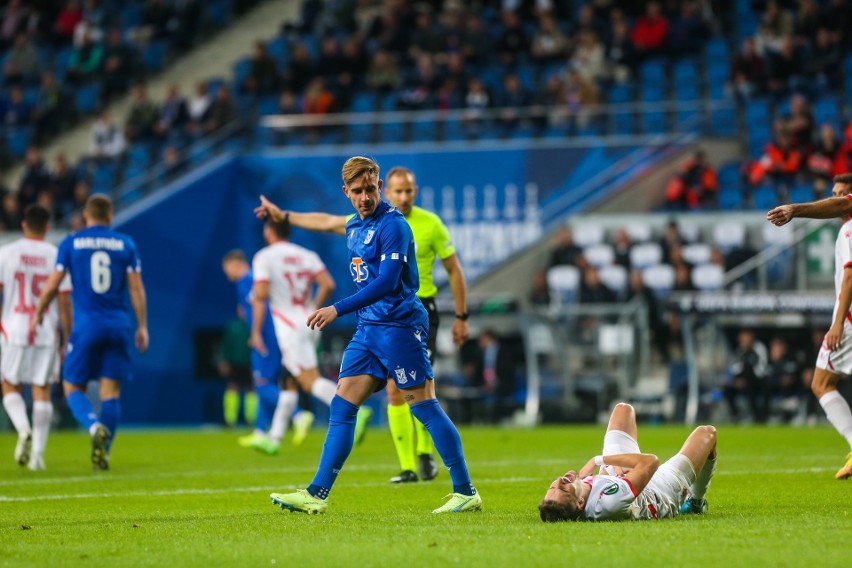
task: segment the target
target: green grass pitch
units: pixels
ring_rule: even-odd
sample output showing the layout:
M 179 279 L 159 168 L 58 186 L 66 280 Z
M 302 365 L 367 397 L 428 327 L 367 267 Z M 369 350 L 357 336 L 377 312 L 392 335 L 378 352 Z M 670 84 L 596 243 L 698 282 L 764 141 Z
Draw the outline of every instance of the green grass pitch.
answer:
M 270 504 L 268 493 L 307 486 L 318 461 L 325 430 L 315 430 L 302 447 L 293 448 L 286 439 L 281 454 L 271 458 L 237 446 L 235 432 L 180 431 L 121 431 L 114 449 L 111 472 L 92 473 L 88 461 L 88 439 L 83 433 L 59 432 L 50 435 L 46 472 L 32 473 L 13 464 L 14 435 L 0 434 L 0 566 L 200 566 L 515 566 L 763 566 L 846 565 L 852 548 L 852 483 L 833 480 L 845 457 L 845 444 L 832 428 L 720 427 L 718 472 L 709 493 L 710 509 L 707 515 L 645 522 L 544 524 L 538 519 L 536 506 L 552 479 L 600 451 L 604 427 L 569 426 L 528 429 L 466 428 L 462 434 L 473 479 L 485 501 L 482 513 L 439 516 L 430 513 L 451 490 L 446 469 L 433 482 L 391 487 L 386 480 L 398 471 L 388 431 L 372 429 L 361 447 L 355 448 L 331 495 L 329 513 L 320 517 L 282 511 Z M 640 427 L 640 445 L 664 459 L 676 452 L 689 430 L 678 426 Z

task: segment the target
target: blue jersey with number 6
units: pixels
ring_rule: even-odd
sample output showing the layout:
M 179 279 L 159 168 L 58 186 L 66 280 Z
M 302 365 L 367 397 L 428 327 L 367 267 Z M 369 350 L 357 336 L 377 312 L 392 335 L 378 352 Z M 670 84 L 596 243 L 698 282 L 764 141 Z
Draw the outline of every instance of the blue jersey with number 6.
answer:
M 57 257 L 56 269 L 70 274 L 73 285 L 72 297 L 74 308 L 74 330 L 114 328 L 131 328 L 131 322 L 127 299 L 127 273 L 141 271 L 141 264 L 134 240 L 103 225 L 95 225 L 66 237 L 60 244 Z

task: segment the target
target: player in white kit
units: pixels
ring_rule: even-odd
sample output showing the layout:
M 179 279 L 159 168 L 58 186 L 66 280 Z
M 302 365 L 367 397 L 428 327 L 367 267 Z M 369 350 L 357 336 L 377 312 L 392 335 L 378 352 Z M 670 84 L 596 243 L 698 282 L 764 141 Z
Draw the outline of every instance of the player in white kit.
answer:
M 845 463 L 836 474 L 836 479 L 846 479 L 852 477 L 852 413 L 849 404 L 837 390 L 837 384 L 841 376 L 852 374 L 852 303 L 852 172 L 835 176 L 832 191 L 833 197 L 815 202 L 779 206 L 767 213 L 767 220 L 780 227 L 796 217 L 824 219 L 839 218 L 843 221 L 835 245 L 835 285 L 836 299 L 831 327 L 825 336 L 816 363 L 811 389 L 823 408 L 829 421 L 846 440 L 851 448 Z
M 715 470 L 716 460 L 716 429 L 709 425 L 697 427 L 685 441 L 679 453 L 661 465 L 656 455 L 641 453 L 638 445 L 635 412 L 631 405 L 619 402 L 612 412 L 605 437 L 602 455 L 590 459 L 578 473 L 572 470 L 553 481 L 539 507 L 540 517 L 545 522 L 572 520 L 641 520 L 666 518 L 688 513 L 701 514 L 707 510 L 706 493 Z
M 266 303 L 268 299 L 277 340 L 281 351 L 283 365 L 295 379 L 304 392 L 311 394 L 326 405 L 330 404 L 336 390 L 336 383 L 320 375 L 316 351 L 319 333 L 307 327 L 304 323 L 315 306 L 323 306 L 335 290 L 335 283 L 317 254 L 305 248 L 289 242 L 290 224 L 286 220 L 280 223 L 266 221 L 263 234 L 268 246 L 257 252 L 253 258 L 252 269 L 254 280 L 252 291 L 253 301 L 253 313 L 250 345 L 262 353 L 266 352 L 262 331 L 266 315 Z M 284 403 L 280 399 L 276 414 L 282 413 L 286 422 L 295 410 L 298 401 L 295 393 Z M 315 295 L 311 297 L 315 284 L 317 288 Z
M 61 318 L 62 341 L 67 342 L 71 325 L 70 283 L 66 277 L 61 286 L 58 307 L 54 305 L 45 313 L 44 325 L 31 333 L 31 324 L 42 288 L 53 270 L 57 255 L 57 246 L 44 241 L 48 226 L 49 212 L 41 205 L 30 205 L 25 210 L 22 223 L 24 237 L 0 248 L 0 284 L 3 294 L 2 317 L 0 331 L 0 374 L 2 378 L 3 404 L 18 434 L 14 456 L 17 463 L 32 470 L 45 470 L 44 456 L 53 410 L 50 393 L 51 385 L 57 381 L 61 353 L 59 327 Z M 33 401 L 33 418 L 31 427 L 22 393 L 25 384 L 31 385 Z

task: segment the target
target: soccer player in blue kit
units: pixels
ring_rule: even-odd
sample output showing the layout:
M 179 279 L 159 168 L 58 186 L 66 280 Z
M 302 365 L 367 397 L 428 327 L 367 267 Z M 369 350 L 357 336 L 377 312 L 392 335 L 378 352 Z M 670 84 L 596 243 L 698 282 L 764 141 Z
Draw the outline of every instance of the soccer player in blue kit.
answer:
M 131 378 L 130 346 L 133 341 L 140 354 L 148 349 L 146 294 L 141 276 L 141 264 L 134 240 L 111 229 L 113 208 L 110 198 L 97 193 L 88 198 L 84 207 L 85 229 L 67 236 L 60 244 L 55 269 L 44 286 L 34 317 L 33 329 L 40 325 L 46 309 L 55 296 L 64 276 L 69 272 L 74 289 L 71 295 L 74 311 L 74 318 L 64 365 L 64 390 L 69 407 L 76 420 L 88 431 L 92 438 L 91 458 L 94 470 L 109 470 L 109 454 L 120 416 L 120 399 L 121 381 Z M 99 378 L 100 385 L 101 413 L 98 417 L 85 393 L 87 381 Z M 131 339 L 132 321 L 125 302 L 128 291 L 136 320 L 135 338 Z
M 312 313 L 306 322 L 309 327 L 322 329 L 342 315 L 357 311 L 358 326 L 355 334 L 344 351 L 336 396 L 332 400 L 329 427 L 316 475 L 308 487 L 289 494 L 271 493 L 273 503 L 289 510 L 314 514 L 327 512 L 329 493 L 353 446 L 356 416 L 359 408 L 370 395 L 384 387 L 389 376 L 404 393 L 404 398 L 416 418 L 422 422 L 433 438 L 436 449 L 449 470 L 454 489 L 448 501 L 432 513 L 480 511 L 482 500 L 471 482 L 459 432 L 436 400 L 433 373 L 427 354 L 428 316 L 416 295 L 419 283 L 412 232 L 402 213 L 381 200 L 381 183 L 378 163 L 368 158 L 357 156 L 346 161 L 342 168 L 343 190 L 357 212 L 338 232 L 346 235 L 350 256 L 350 273 L 358 291 L 353 295 Z M 286 213 L 261 196 L 261 204 L 254 212 L 260 217 L 268 217 L 277 222 L 298 213 Z

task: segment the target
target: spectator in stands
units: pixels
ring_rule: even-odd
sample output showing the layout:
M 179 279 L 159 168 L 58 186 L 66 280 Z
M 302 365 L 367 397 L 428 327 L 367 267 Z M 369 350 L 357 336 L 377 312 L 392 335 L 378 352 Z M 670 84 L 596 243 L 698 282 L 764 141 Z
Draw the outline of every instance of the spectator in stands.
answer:
M 536 270 L 533 274 L 530 292 L 528 298 L 530 304 L 534 306 L 549 306 L 551 302 L 549 287 L 545 270 Z
M 648 58 L 661 54 L 666 47 L 669 31 L 669 22 L 663 13 L 659 2 L 651 1 L 646 4 L 645 13 L 637 19 L 631 32 L 631 36 L 637 55 L 642 58 Z
M 72 220 L 75 213 L 81 213 L 87 200 L 91 193 L 91 188 L 88 182 L 84 179 L 80 179 L 74 188 L 73 197 L 70 203 L 66 204 L 68 207 L 68 212 L 69 222 L 73 222 Z
M 188 114 L 186 101 L 180 94 L 179 88 L 176 84 L 172 84 L 168 89 L 164 101 L 160 104 L 158 118 L 154 126 L 154 133 L 158 138 L 163 139 L 167 137 L 174 132 L 179 132 L 188 121 Z
M 351 36 L 344 39 L 341 45 L 341 56 L 340 71 L 335 79 L 333 87 L 341 109 L 348 109 L 357 89 L 362 89 L 364 82 L 364 71 L 368 66 L 369 59 L 357 37 Z
M 337 38 L 332 35 L 328 35 L 321 39 L 320 49 L 315 71 L 316 75 L 329 78 L 336 77 L 341 70 L 341 59 L 339 45 Z
M 654 345 L 663 361 L 668 362 L 670 358 L 670 339 L 671 333 L 658 298 L 654 291 L 645 284 L 641 271 L 633 269 L 630 273 L 629 287 L 627 293 L 627 301 L 637 300 L 643 303 L 646 309 L 648 326 L 651 331 Z
M 528 53 L 530 43 L 518 14 L 511 10 L 504 10 L 501 12 L 502 32 L 497 46 L 501 64 L 505 67 L 513 67 L 518 61 L 519 55 Z
M 123 41 L 120 28 L 111 28 L 107 34 L 103 57 L 102 86 L 101 98 L 102 104 L 107 104 L 114 96 L 122 94 L 128 89 L 134 77 L 137 55 L 133 47 Z
M 585 261 L 583 259 L 582 249 L 574 243 L 572 231 L 567 227 L 563 227 L 558 230 L 554 236 L 553 245 L 550 256 L 549 267 L 561 265 L 585 266 Z
M 39 194 L 43 191 L 51 189 L 51 175 L 43 159 L 40 151 L 35 146 L 30 146 L 27 150 L 25 156 L 25 169 L 18 190 L 17 195 L 19 210 L 22 211 L 29 205 L 36 202 Z
M 790 103 L 790 112 L 788 116 L 784 117 L 786 124 L 791 136 L 791 143 L 799 149 L 804 155 L 808 155 L 811 151 L 812 147 L 812 138 L 815 126 L 815 119 L 807 100 L 802 94 L 796 94 L 792 96 Z
M 790 352 L 787 340 L 777 336 L 771 339 L 769 349 L 767 375 L 768 394 L 770 401 L 774 399 L 778 400 L 777 408 L 781 412 L 783 421 L 788 422 L 797 414 L 802 396 L 802 366 Z
M 463 56 L 458 52 L 454 52 L 445 54 L 445 62 L 442 75 L 446 81 L 451 80 L 458 86 L 463 86 L 468 84 L 470 74 L 466 68 L 465 62 Z
M 132 142 L 142 141 L 150 139 L 154 134 L 154 130 L 158 117 L 159 113 L 156 105 L 149 99 L 146 87 L 142 84 L 137 84 L 133 89 L 131 105 L 126 116 L 125 123 L 125 135 L 128 140 Z
M 433 57 L 427 54 L 421 54 L 416 61 L 416 68 L 406 82 L 405 86 L 400 94 L 398 104 L 401 109 L 408 110 L 420 110 L 428 108 L 433 104 L 432 96 L 437 90 L 441 83 L 441 78 L 438 73 Z
M 605 77 L 607 70 L 604 47 L 595 32 L 590 30 L 585 30 L 579 33 L 577 44 L 570 60 L 570 64 L 585 80 L 594 82 L 599 81 Z
M 85 34 L 80 45 L 75 48 L 69 62 L 69 66 L 66 75 L 68 81 L 73 84 L 80 84 L 92 81 L 98 77 L 100 73 L 103 61 L 103 49 L 101 45 L 93 42 L 89 34 Z
M 817 30 L 815 40 L 812 46 L 805 65 L 805 73 L 821 90 L 836 89 L 840 84 L 842 65 L 842 53 L 838 45 L 827 28 L 821 27 Z
M 177 148 L 170 145 L 163 150 L 162 159 L 157 168 L 157 180 L 158 184 L 164 184 L 169 183 L 174 180 L 182 174 L 186 164 Z
M 766 55 L 771 55 L 782 51 L 782 46 L 786 39 L 792 39 L 793 29 L 793 21 L 792 17 L 788 11 L 780 8 L 776 0 L 767 0 L 755 37 L 758 51 Z
M 27 7 L 23 6 L 21 0 L 9 0 L 0 17 L 0 49 L 5 50 L 14 43 L 18 32 L 23 31 L 26 24 L 27 15 L 29 11 Z
M 178 50 L 183 51 L 193 46 L 197 37 L 202 15 L 202 9 L 199 0 L 173 0 L 171 16 L 167 23 L 167 28 L 168 32 L 173 39 L 173 44 Z
M 104 35 L 104 28 L 106 16 L 104 9 L 101 5 L 99 0 L 85 0 L 83 7 L 83 19 L 74 29 L 73 40 L 74 46 L 80 46 L 86 34 L 95 43 L 102 42 Z
M 286 90 L 281 93 L 279 98 L 278 109 L 279 114 L 290 115 L 302 113 L 302 108 L 299 104 L 298 99 L 292 91 Z
M 37 80 L 41 71 L 36 48 L 25 33 L 21 32 L 16 35 L 14 44 L 8 52 L 3 65 L 3 76 L 5 84 L 31 84 Z
M 410 38 L 408 32 L 410 28 L 405 24 L 405 20 L 396 12 L 389 10 L 382 10 L 378 18 L 374 20 L 370 33 L 370 37 L 374 40 L 378 48 L 387 50 L 392 53 L 399 55 L 407 54 Z
M 83 19 L 83 12 L 78 0 L 69 0 L 59 13 L 53 28 L 53 36 L 54 42 L 59 46 L 69 45 L 73 41 L 74 31 L 77 26 Z M 19 3 L 16 0 L 11 0 L 11 2 Z
M 16 194 L 3 187 L 2 198 L 2 202 L 0 202 L 0 230 L 5 231 L 15 231 L 19 230 L 22 217 L 19 202 Z
M 570 68 L 565 81 L 565 110 L 569 121 L 572 125 L 572 129 L 583 128 L 588 125 L 594 116 L 594 109 L 600 102 L 600 90 L 597 83 L 584 77 L 576 69 Z
M 315 66 L 314 62 L 311 58 L 310 51 L 306 45 L 299 43 L 294 46 L 293 51 L 284 74 L 284 83 L 285 87 L 297 93 L 301 93 L 315 74 Z
M 540 117 L 535 117 L 535 123 L 542 129 L 548 125 L 556 127 L 564 127 L 568 119 L 567 112 L 565 108 L 566 94 L 565 84 L 561 77 L 557 75 L 551 75 L 548 79 L 543 89 L 538 92 L 535 97 L 535 102 L 537 107 L 545 109 L 546 116 Z
M 605 52 L 605 56 L 609 66 L 609 75 L 614 82 L 621 84 L 626 83 L 630 78 L 636 63 L 636 55 L 634 46 L 630 37 L 630 30 L 626 21 L 622 20 L 616 20 L 612 26 L 612 30 L 606 45 Z
M 804 79 L 805 65 L 801 51 L 796 46 L 791 37 L 784 37 L 781 42 L 780 50 L 769 58 L 769 91 L 777 97 L 785 95 L 790 91 L 809 89 L 808 85 Z
M 749 168 L 749 182 L 752 186 L 756 186 L 763 182 L 767 176 L 775 183 L 781 183 L 790 184 L 803 167 L 803 156 L 800 150 L 792 144 L 792 137 L 785 123 L 777 121 L 775 125 L 776 138 L 766 146 L 764 153 L 759 159 L 751 164 Z
M 662 253 L 662 258 L 667 261 L 671 256 L 671 248 L 682 247 L 684 244 L 684 240 L 681 234 L 676 220 L 672 219 L 667 223 L 659 242 Z
M 848 30 L 852 29 L 852 7 L 847 0 L 832 0 L 829 5 L 824 7 L 824 23 L 847 49 L 852 45 L 852 38 L 848 35 Z
M 41 144 L 58 133 L 63 125 L 63 116 L 73 116 L 74 110 L 67 107 L 67 96 L 57 82 L 52 72 L 47 71 L 42 74 L 40 87 L 35 100 L 33 111 L 33 120 L 35 124 L 35 144 Z
M 31 105 L 25 100 L 23 89 L 17 85 L 10 88 L 8 95 L 0 98 L 0 120 L 4 126 L 12 128 L 26 126 L 30 125 L 33 118 Z
M 811 44 L 815 41 L 818 29 L 823 19 L 819 6 L 816 0 L 799 0 L 793 26 L 793 32 L 797 41 L 802 43 Z
M 768 84 L 768 66 L 766 61 L 757 50 L 754 38 L 748 37 L 743 39 L 741 51 L 734 58 L 731 64 L 730 75 L 731 86 L 735 95 L 742 99 L 748 99 L 757 94 L 765 92 Z
M 598 270 L 596 267 L 589 265 L 583 269 L 583 276 L 578 299 L 579 303 L 612 303 L 616 302 L 617 298 L 616 294 L 601 282 Z
M 747 397 L 753 420 L 758 423 L 765 423 L 767 415 L 767 390 L 768 354 L 765 345 L 757 340 L 754 331 L 747 329 L 743 329 L 738 333 L 737 344 L 723 387 L 724 393 L 732 419 L 739 422 L 742 418 L 742 413 L 739 408 L 738 399 L 742 394 Z
M 493 43 L 491 37 L 486 29 L 481 16 L 476 13 L 471 13 L 467 18 L 464 29 L 460 51 L 464 57 L 465 61 L 475 66 L 481 65 L 489 56 L 493 49 Z
M 79 179 L 78 171 L 70 166 L 64 153 L 58 153 L 54 161 L 54 168 L 51 174 L 52 190 L 57 206 L 57 217 L 61 219 L 65 215 L 64 204 L 72 202 L 74 189 Z
M 189 121 L 186 128 L 188 134 L 192 136 L 199 135 L 203 130 L 203 125 L 207 120 L 212 102 L 206 82 L 199 82 L 196 86 L 194 96 L 189 100 L 187 108 Z
M 124 154 L 127 146 L 124 133 L 121 127 L 114 123 L 109 112 L 105 110 L 100 115 L 93 125 L 91 130 L 90 141 L 89 156 L 96 161 L 115 161 Z
M 836 176 L 849 170 L 848 156 L 836 133 L 834 126 L 830 123 L 825 123 L 821 126 L 819 138 L 813 152 L 807 159 L 807 171 L 814 183 L 815 200 L 824 196 L 831 180 Z
M 173 13 L 169 4 L 164 0 L 146 0 L 141 16 L 141 26 L 134 31 L 135 39 L 143 44 L 153 40 L 164 39 L 170 35 L 169 24 Z
M 711 29 L 701 13 L 696 2 L 689 0 L 681 2 L 680 12 L 677 18 L 675 18 L 671 26 L 668 43 L 673 52 L 680 56 L 699 55 L 704 45 L 711 35 Z
M 576 21 L 572 25 L 570 29 L 570 41 L 574 44 L 578 43 L 580 35 L 584 32 L 590 31 L 595 33 L 599 37 L 604 37 L 606 29 L 604 24 L 595 12 L 593 5 L 590 3 L 584 3 L 579 9 Z
M 569 53 L 569 47 L 568 38 L 562 33 L 554 16 L 550 13 L 543 13 L 539 19 L 538 28 L 533 37 L 531 49 L 531 54 L 535 62 L 542 64 L 562 62 Z
M 674 278 L 674 284 L 671 290 L 678 292 L 695 292 L 697 289 L 692 280 L 691 274 L 692 266 L 688 263 L 682 261 L 673 264 L 675 277 Z
M 715 207 L 719 186 L 717 171 L 707 162 L 705 153 L 698 149 L 693 155 L 681 164 L 675 177 L 669 182 L 666 192 L 667 205 L 670 210 L 681 211 Z
M 402 77 L 398 69 L 395 58 L 387 51 L 383 50 L 379 50 L 374 53 L 370 64 L 367 71 L 366 84 L 369 89 L 383 93 L 387 93 L 399 87 L 402 82 Z
M 409 48 L 410 57 L 415 58 L 423 53 L 430 54 L 434 56 L 445 51 L 445 36 L 442 30 L 437 25 L 429 8 L 421 8 L 417 13 L 414 20 L 414 28 L 411 33 Z
M 205 123 L 205 131 L 209 134 L 236 120 L 238 116 L 236 108 L 231 97 L 229 88 L 225 85 L 221 85 L 217 91 L 215 100 L 212 103 L 209 110 L 209 115 Z
M 304 114 L 319 114 L 324 115 L 335 111 L 336 107 L 336 102 L 333 94 L 327 86 L 325 78 L 321 75 L 311 80 L 305 90 L 302 102 Z
M 614 254 L 614 264 L 622 266 L 629 272 L 631 268 L 630 253 L 633 247 L 633 243 L 631 238 L 627 231 L 623 228 L 619 228 L 615 231 L 613 248 Z
M 530 94 L 524 87 L 518 75 L 511 73 L 507 73 L 503 79 L 503 87 L 496 97 L 496 106 L 501 109 L 498 115 L 498 123 L 505 132 L 509 132 L 516 128 L 524 116 L 524 108 L 528 107 L 532 102 L 532 98 Z

